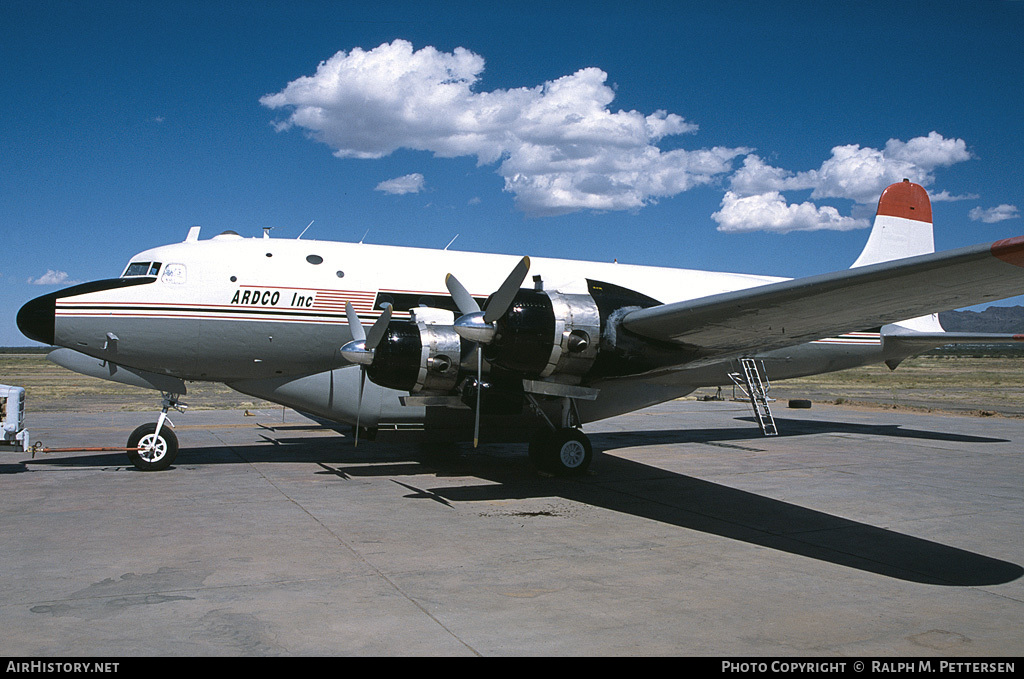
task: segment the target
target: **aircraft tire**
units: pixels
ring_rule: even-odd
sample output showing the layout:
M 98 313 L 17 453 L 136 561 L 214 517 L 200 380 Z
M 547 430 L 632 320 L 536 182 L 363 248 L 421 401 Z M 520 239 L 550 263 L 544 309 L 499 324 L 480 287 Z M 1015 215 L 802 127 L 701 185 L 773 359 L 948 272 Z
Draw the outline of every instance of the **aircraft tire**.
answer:
M 807 409 L 812 407 L 812 402 L 808 399 L 790 399 L 788 403 L 788 408 L 799 409 Z
M 578 476 L 585 473 L 592 461 L 593 451 L 588 437 L 580 429 L 564 428 L 556 431 L 545 431 L 538 434 L 530 444 L 529 457 L 538 470 L 559 476 Z
M 147 451 L 129 450 L 127 454 L 133 465 L 141 471 L 160 471 L 168 468 L 173 462 L 177 455 L 179 447 L 176 436 L 169 426 L 165 425 L 161 429 L 155 448 Z M 140 447 L 153 446 L 153 436 L 156 430 L 156 423 L 147 423 L 136 428 L 129 437 L 126 447 L 130 449 Z

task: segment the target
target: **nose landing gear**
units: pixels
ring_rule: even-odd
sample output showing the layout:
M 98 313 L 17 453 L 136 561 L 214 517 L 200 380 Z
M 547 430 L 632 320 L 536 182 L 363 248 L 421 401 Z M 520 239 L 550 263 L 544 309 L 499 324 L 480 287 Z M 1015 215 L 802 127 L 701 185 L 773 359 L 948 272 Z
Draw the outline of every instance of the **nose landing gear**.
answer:
M 156 423 L 147 423 L 136 428 L 129 437 L 127 444 L 129 459 L 136 468 L 142 471 L 158 471 L 166 469 L 172 464 L 178 453 L 178 440 L 171 428 L 173 424 L 167 416 L 170 407 L 183 413 L 187 406 L 177 400 L 179 395 L 164 392 L 161 413 Z

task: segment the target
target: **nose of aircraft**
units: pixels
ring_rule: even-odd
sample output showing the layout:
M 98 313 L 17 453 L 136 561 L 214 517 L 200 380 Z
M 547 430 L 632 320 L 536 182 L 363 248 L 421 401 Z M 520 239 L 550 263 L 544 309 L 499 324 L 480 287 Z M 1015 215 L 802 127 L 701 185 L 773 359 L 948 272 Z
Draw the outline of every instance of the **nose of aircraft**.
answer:
M 53 345 L 55 336 L 55 322 L 56 300 L 93 293 L 151 284 L 158 279 L 154 276 L 137 276 L 128 278 L 106 279 L 84 283 L 36 298 L 26 303 L 19 311 L 16 318 L 17 325 L 22 333 L 29 338 L 42 343 Z
M 27 337 L 35 341 L 50 345 L 54 344 L 55 314 L 55 303 L 56 295 L 52 293 L 34 299 L 26 303 L 18 312 L 16 320 L 19 330 Z

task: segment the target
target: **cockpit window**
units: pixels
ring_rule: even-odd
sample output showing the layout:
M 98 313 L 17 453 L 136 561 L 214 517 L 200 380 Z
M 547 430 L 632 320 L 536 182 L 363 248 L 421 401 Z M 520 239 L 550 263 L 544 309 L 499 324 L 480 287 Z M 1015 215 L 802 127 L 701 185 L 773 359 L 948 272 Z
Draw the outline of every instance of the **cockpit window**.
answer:
M 156 262 L 131 262 L 121 277 L 144 276 L 156 276 L 160 269 L 162 263 Z

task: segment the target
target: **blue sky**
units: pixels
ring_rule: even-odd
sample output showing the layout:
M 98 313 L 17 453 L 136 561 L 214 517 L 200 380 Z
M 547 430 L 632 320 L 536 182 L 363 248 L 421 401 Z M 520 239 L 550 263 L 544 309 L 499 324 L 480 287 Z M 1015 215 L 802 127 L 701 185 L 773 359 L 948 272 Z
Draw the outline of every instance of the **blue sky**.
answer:
M 202 225 L 204 238 L 228 229 L 256 237 L 270 226 L 274 237 L 294 238 L 313 220 L 305 237 L 442 248 L 457 234 L 456 249 L 798 276 L 847 268 L 865 242 L 879 187 L 908 175 L 932 193 L 937 248 L 945 249 L 1024 234 L 1021 176 L 1024 61 L 1024 2 L 515 2 L 120 2 L 1 0 L 0 5 L 0 227 L 6 250 L 0 268 L 0 345 L 26 345 L 13 320 L 21 303 L 73 282 L 117 276 L 133 252 L 183 239 L 190 225 Z

